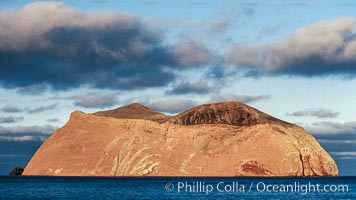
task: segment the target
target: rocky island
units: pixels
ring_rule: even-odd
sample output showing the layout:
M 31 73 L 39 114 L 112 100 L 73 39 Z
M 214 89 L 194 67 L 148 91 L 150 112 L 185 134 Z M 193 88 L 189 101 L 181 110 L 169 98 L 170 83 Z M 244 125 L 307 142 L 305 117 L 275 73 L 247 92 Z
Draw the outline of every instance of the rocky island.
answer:
M 24 170 L 23 175 L 58 176 L 338 176 L 338 169 L 333 159 L 320 145 L 314 137 L 299 126 L 282 121 L 244 104 L 235 102 L 218 103 L 201 105 L 174 116 L 167 116 L 136 103 L 112 110 L 88 114 L 78 111 L 73 112 L 67 124 L 58 130 L 40 147 Z

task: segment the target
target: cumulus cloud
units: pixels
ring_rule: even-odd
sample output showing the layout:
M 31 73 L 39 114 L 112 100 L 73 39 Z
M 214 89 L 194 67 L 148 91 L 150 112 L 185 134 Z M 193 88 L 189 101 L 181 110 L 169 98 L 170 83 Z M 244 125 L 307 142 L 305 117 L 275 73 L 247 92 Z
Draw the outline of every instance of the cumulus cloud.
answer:
M 281 42 L 269 43 L 263 45 L 253 46 L 240 43 L 235 45 L 231 51 L 226 57 L 226 63 L 232 67 L 249 70 L 247 75 L 255 76 L 266 75 L 295 75 L 308 77 L 326 75 L 345 75 L 353 78 L 356 74 L 356 42 L 356 18 L 342 17 L 331 20 L 324 20 L 314 24 L 301 28 Z
M 91 92 L 86 94 L 70 97 L 73 98 L 74 98 L 73 104 L 76 106 L 78 106 L 86 108 L 105 108 L 113 106 L 117 104 L 118 104 L 118 98 L 117 94 L 109 92 L 107 93 L 97 93 Z
M 255 96 L 249 95 L 245 95 L 227 94 L 223 94 L 219 95 L 214 95 L 210 98 L 209 102 L 218 102 L 235 101 L 245 103 L 249 103 L 258 101 L 266 99 L 268 99 L 271 97 L 268 95 L 261 95 Z
M 175 99 L 171 100 L 166 100 L 151 102 L 141 102 L 145 105 L 154 110 L 159 112 L 178 113 L 182 112 L 197 105 L 197 103 L 196 102 L 192 100 L 180 99 Z
M 166 44 L 161 30 L 157 30 L 151 27 L 136 16 L 125 13 L 111 11 L 89 12 L 83 12 L 68 6 L 60 2 L 48 2 L 42 1 L 29 4 L 18 10 L 1 10 L 0 15 L 0 64 L 0 85 L 10 88 L 19 87 L 19 93 L 39 93 L 45 91 L 47 86 L 53 89 L 65 89 L 78 87 L 83 85 L 98 88 L 131 89 L 137 89 L 149 87 L 164 86 L 175 80 L 174 70 L 179 70 L 189 66 L 197 67 L 206 64 L 210 54 L 208 49 L 201 43 L 197 41 L 181 42 L 171 45 Z
M 188 82 L 179 83 L 179 84 L 173 86 L 173 89 L 167 91 L 166 94 L 171 95 L 191 94 L 207 94 L 213 91 L 214 89 L 215 88 L 209 85 L 204 81 L 198 81 L 194 83 Z
M 23 120 L 23 117 L 0 117 L 0 123 L 12 123 L 17 122 Z
M 309 108 L 311 109 L 307 109 L 298 111 L 291 113 L 286 113 L 286 115 L 297 117 L 307 117 L 312 116 L 310 117 L 325 118 L 336 118 L 339 114 L 339 113 L 329 109 L 319 108 Z

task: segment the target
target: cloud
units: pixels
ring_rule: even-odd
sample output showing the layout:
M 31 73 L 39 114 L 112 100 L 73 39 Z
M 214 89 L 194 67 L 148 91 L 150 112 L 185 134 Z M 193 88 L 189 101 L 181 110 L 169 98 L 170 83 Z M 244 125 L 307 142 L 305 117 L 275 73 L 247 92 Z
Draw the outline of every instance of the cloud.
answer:
M 282 5 L 283 7 L 279 9 L 282 9 L 314 9 L 321 9 L 321 6 L 324 4 L 321 2 L 316 1 L 312 2 L 294 2 L 286 1 L 282 3 Z
M 341 123 L 337 122 L 323 121 L 325 122 L 320 122 L 314 123 L 310 126 L 306 126 L 305 128 L 314 135 L 320 136 L 335 135 L 351 135 L 349 134 L 355 135 L 356 131 L 356 121 L 347 122 Z
M 40 93 L 46 91 L 47 86 L 53 90 L 62 90 L 84 86 L 103 88 L 129 90 L 165 86 L 175 80 L 175 70 L 183 70 L 187 67 L 199 67 L 205 65 L 211 59 L 209 51 L 202 43 L 193 40 L 181 42 L 174 44 L 165 44 L 163 30 L 151 27 L 136 16 L 125 13 L 111 11 L 83 12 L 68 6 L 60 2 L 50 2 L 42 1 L 29 4 L 18 10 L 9 10 L 3 9 L 0 13 L 0 63 L 0 85 L 9 88 L 19 88 L 19 93 Z
M 339 144 L 356 144 L 356 140 L 345 140 L 331 139 L 333 140 L 327 139 L 319 139 L 318 141 L 322 143 L 326 143 Z
M 182 99 L 175 99 L 171 100 L 166 100 L 151 102 L 142 102 L 142 104 L 143 104 L 154 110 L 159 112 L 178 113 L 182 112 L 197 105 L 197 104 L 195 101 Z
M 0 141 L 13 141 L 11 142 L 16 141 L 16 142 L 29 141 L 44 141 L 44 138 L 42 138 L 31 136 L 20 136 L 16 137 L 18 136 L 13 137 L 7 136 L 0 136 Z
M 209 33 L 212 33 L 220 36 L 226 29 L 228 29 L 231 24 L 236 23 L 236 20 L 247 19 L 251 19 L 256 12 L 256 8 L 257 4 L 255 3 L 241 3 L 230 1 L 231 2 L 224 3 L 224 4 L 218 11 L 217 16 L 219 16 L 207 29 Z
M 224 95 L 214 95 L 210 98 L 209 102 L 218 102 L 235 101 L 245 103 L 250 103 L 266 99 L 268 99 L 271 97 L 268 95 L 260 95 L 256 96 L 246 95 L 226 94 L 222 94 Z
M 33 133 L 37 133 L 44 134 L 49 135 L 47 134 L 52 134 L 58 127 L 53 126 L 49 125 L 44 125 L 42 126 L 20 126 L 6 127 L 0 126 L 0 134 L 16 134 Z
M 342 159 L 342 160 L 347 159 L 356 159 L 352 152 L 356 152 L 356 122 L 346 122 L 342 123 L 334 122 L 329 122 L 323 121 L 325 122 L 318 122 L 304 128 L 313 135 L 314 135 L 324 149 L 331 154 L 331 155 L 336 161 Z M 346 166 L 340 167 L 342 172 L 342 170 L 346 170 Z M 351 169 L 353 164 L 351 162 L 349 168 Z
M 49 135 L 53 133 L 58 127 L 53 126 L 49 125 L 45 125 L 41 126 L 18 126 L 8 127 L 0 126 L 0 141 L 43 141 L 49 137 Z
M 175 46 L 174 53 L 174 57 L 175 55 L 177 62 L 178 60 L 178 65 L 185 67 L 193 66 L 194 67 L 198 67 L 203 65 L 208 64 L 213 60 L 213 56 L 208 48 L 203 44 L 197 41 L 193 40 L 188 40 L 190 41 L 184 41 L 179 43 Z
M 244 69 L 248 71 L 246 75 L 251 76 L 274 75 L 292 75 L 308 77 L 331 75 L 342 75 L 353 78 L 356 74 L 356 42 L 356 18 L 342 17 L 331 20 L 324 20 L 314 24 L 301 28 L 284 40 L 280 42 L 268 43 L 261 45 L 253 46 L 241 43 L 235 44 L 232 50 L 227 55 L 225 60 L 227 65 L 239 69 Z
M 54 110 L 58 105 L 58 103 L 56 103 L 46 106 L 41 106 L 36 108 L 30 109 L 32 108 L 27 108 L 28 113 L 32 114 L 39 113 L 47 111 Z
M 75 99 L 73 102 L 74 105 L 86 108 L 105 108 L 113 106 L 117 104 L 118 104 L 118 98 L 117 94 L 109 92 L 110 93 L 103 93 L 99 94 L 97 93 L 92 92 L 82 95 L 70 97 Z
M 166 94 L 171 95 L 193 94 L 207 94 L 215 90 L 214 87 L 211 86 L 206 83 L 207 82 L 202 81 L 198 81 L 194 83 L 188 82 L 179 83 L 179 84 L 173 86 L 173 89 L 167 91 Z
M 55 103 L 47 106 L 43 106 L 32 108 L 28 107 L 22 108 L 14 106 L 12 106 L 8 105 L 2 108 L 1 109 L 2 112 L 9 113 L 19 113 L 25 111 L 28 113 L 32 114 L 44 112 L 46 111 L 53 110 L 58 106 L 58 103 Z
M 19 94 L 26 95 L 39 95 L 44 93 L 49 90 L 49 86 L 45 84 L 33 84 L 31 85 L 25 86 L 18 89 L 17 91 Z
M 332 110 L 320 108 L 316 109 L 317 108 L 309 108 L 311 109 L 307 109 L 299 111 L 298 111 L 291 113 L 286 113 L 286 115 L 297 117 L 307 117 L 312 116 L 310 117 L 325 118 L 336 118 L 339 114 L 339 113 Z
M 0 117 L 0 123 L 13 123 L 23 120 L 23 117 Z
M 51 118 L 46 120 L 48 121 L 46 122 L 57 122 L 61 121 L 57 118 Z
M 266 36 L 274 35 L 275 34 L 283 28 L 287 26 L 289 22 L 287 21 L 283 21 L 275 25 L 268 24 L 261 27 L 260 31 L 257 37 L 258 38 L 260 39 L 261 37 Z
M 21 109 L 21 108 L 9 105 L 8 105 L 6 106 L 5 106 L 0 109 L 2 112 L 9 113 L 19 113 L 23 111 L 23 109 Z
M 222 32 L 228 28 L 231 22 L 231 19 L 229 17 L 225 17 L 213 23 L 209 28 L 209 32 L 214 33 L 218 33 Z
M 348 160 L 352 159 L 356 159 L 356 151 L 349 152 L 349 151 L 347 152 L 330 152 L 330 154 L 338 159 L 342 159 L 343 160 L 347 159 Z
M 356 152 L 330 152 L 331 154 L 339 156 L 347 156 L 356 157 Z

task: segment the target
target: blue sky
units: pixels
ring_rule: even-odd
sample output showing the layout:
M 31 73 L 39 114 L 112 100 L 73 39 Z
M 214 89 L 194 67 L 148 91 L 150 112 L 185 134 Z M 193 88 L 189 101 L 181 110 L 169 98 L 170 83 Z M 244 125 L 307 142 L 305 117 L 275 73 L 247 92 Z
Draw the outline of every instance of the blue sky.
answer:
M 217 101 L 241 101 L 280 119 L 300 125 L 313 134 L 335 159 L 342 175 L 356 175 L 352 168 L 356 161 L 355 135 L 356 127 L 356 92 L 356 29 L 355 3 L 351 1 L 223 1 L 194 0 L 170 1 L 143 0 L 123 1 L 98 0 L 86 1 L 16 1 L 0 1 L 0 141 L 23 149 L 23 156 L 33 151 L 34 145 L 23 145 L 27 143 L 44 141 L 56 129 L 64 125 L 74 110 L 81 110 L 88 113 L 113 108 L 135 102 L 139 102 L 159 111 L 169 114 L 174 114 L 199 104 Z M 5 149 L 0 148 L 0 159 L 5 160 Z M 23 165 L 24 159 L 20 162 L 14 161 L 13 165 Z M 0 170 L 1 174 L 7 174 L 8 168 Z

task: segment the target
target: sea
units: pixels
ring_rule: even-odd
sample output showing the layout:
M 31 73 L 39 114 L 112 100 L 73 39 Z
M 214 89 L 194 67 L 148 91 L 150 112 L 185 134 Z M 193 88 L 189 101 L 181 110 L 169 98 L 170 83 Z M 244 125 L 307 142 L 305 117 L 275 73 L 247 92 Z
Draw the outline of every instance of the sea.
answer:
M 311 178 L 307 177 L 279 178 L 250 178 L 246 177 L 240 178 L 221 178 L 217 177 L 211 178 L 192 177 L 188 178 L 184 177 L 179 178 L 145 177 L 141 178 L 117 177 L 44 177 L 10 176 L 0 176 L 0 199 L 3 200 L 9 199 L 13 200 L 22 199 L 48 199 L 52 200 L 59 199 L 142 199 L 285 199 L 356 199 L 356 177 L 323 177 Z

